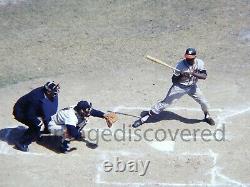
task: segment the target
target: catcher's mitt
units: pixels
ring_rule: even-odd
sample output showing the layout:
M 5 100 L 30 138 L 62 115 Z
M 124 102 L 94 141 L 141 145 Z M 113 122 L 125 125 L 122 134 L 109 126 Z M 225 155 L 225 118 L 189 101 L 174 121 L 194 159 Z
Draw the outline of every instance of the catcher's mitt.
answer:
M 115 123 L 118 119 L 117 115 L 113 112 L 109 113 L 104 115 L 104 119 L 105 119 L 109 128 L 111 128 L 114 122 Z

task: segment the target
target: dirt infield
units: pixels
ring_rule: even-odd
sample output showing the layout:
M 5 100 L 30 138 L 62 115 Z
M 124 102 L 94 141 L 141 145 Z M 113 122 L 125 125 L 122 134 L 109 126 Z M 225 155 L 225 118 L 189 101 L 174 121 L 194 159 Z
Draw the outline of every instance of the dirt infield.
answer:
M 249 61 L 250 39 L 250 1 L 221 0 L 217 1 L 180 0 L 134 1 L 111 0 L 107 1 L 75 0 L 28 0 L 0 1 L 0 118 L 0 186 L 204 186 L 250 186 L 249 120 L 250 106 L 249 96 L 250 88 L 250 66 Z M 48 80 L 60 81 L 59 109 L 74 104 L 81 99 L 91 101 L 95 108 L 105 111 L 114 111 L 118 113 L 119 120 L 109 131 L 103 119 L 90 118 L 90 123 L 85 128 L 85 134 L 89 135 L 86 142 L 71 142 L 75 150 L 67 154 L 58 154 L 56 137 L 46 137 L 44 141 L 31 144 L 29 153 L 23 153 L 13 148 L 14 143 L 24 131 L 25 126 L 14 120 L 12 114 L 12 107 L 18 98 L 32 89 L 44 84 Z M 211 106 L 211 113 L 216 122 L 216 126 L 210 126 L 202 121 L 203 115 L 198 104 L 186 96 L 170 107 L 156 118 L 140 127 L 141 141 L 136 141 L 135 129 L 129 127 L 142 113 L 163 98 L 171 85 L 171 70 L 148 61 L 143 57 L 150 55 L 163 60 L 173 66 L 182 57 L 187 47 L 196 47 L 199 58 L 204 60 L 208 73 L 208 79 L 198 83 Z M 215 133 L 224 130 L 224 140 L 216 141 L 221 135 L 208 135 L 205 140 L 200 133 L 205 130 Z M 114 167 L 110 172 L 105 172 L 104 161 L 112 162 Z M 145 175 L 140 175 L 144 166 L 137 161 L 149 162 Z M 180 135 L 183 130 L 192 132 L 184 141 Z M 129 171 L 128 162 L 138 162 L 137 169 L 133 168 Z M 175 141 L 170 136 L 178 131 Z M 166 131 L 165 141 L 156 141 L 163 138 Z M 120 171 L 126 163 L 126 170 Z M 104 133 L 112 133 L 105 138 Z M 120 161 L 117 168 L 116 158 Z M 90 145 L 97 142 L 97 147 Z

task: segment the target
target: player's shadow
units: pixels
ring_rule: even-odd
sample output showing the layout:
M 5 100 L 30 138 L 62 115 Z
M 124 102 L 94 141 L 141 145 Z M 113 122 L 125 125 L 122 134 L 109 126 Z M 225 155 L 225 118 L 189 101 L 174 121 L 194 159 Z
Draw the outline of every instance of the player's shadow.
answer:
M 24 132 L 28 129 L 23 126 L 19 126 L 11 128 L 6 128 L 0 129 L 0 141 L 4 141 L 5 142 L 9 144 L 7 145 L 12 145 L 14 146 L 21 138 L 24 133 Z M 56 153 L 60 153 L 60 147 L 61 137 L 48 135 L 44 135 L 36 141 L 36 143 Z M 86 140 L 80 140 L 85 143 L 88 148 L 93 149 L 97 148 L 97 144 L 92 143 Z M 77 149 L 73 147 L 71 150 L 72 151 Z
M 61 153 L 60 150 L 60 146 L 62 139 L 62 137 L 50 135 L 44 135 L 37 141 L 37 145 L 38 144 L 56 153 Z M 92 143 L 87 140 L 83 139 L 79 140 L 71 140 L 73 141 L 77 141 L 84 142 L 88 148 L 93 149 L 97 148 L 97 144 Z M 76 150 L 78 149 L 76 147 L 72 147 L 69 152 Z M 72 142 L 70 145 L 72 146 Z
M 96 149 L 98 146 L 98 144 L 93 143 L 87 140 L 87 139 L 82 138 L 79 140 L 72 140 L 75 141 L 79 141 L 85 143 L 86 147 L 90 148 L 91 149 Z
M 9 144 L 10 145 L 14 145 L 19 141 L 21 137 L 24 133 L 26 129 L 24 126 L 17 126 L 19 127 L 8 128 L 0 129 L 0 140 L 5 142 Z
M 156 115 L 150 116 L 146 122 L 147 123 L 154 123 L 165 120 L 174 120 L 179 121 L 186 124 L 194 124 L 203 122 L 205 120 L 198 119 L 186 118 L 179 115 L 173 112 L 167 111 L 162 111 L 160 114 Z M 140 115 L 140 116 L 144 116 L 148 111 L 142 111 Z
M 9 144 L 10 145 L 14 145 L 19 141 L 24 133 L 24 132 L 28 129 L 23 126 L 17 126 L 19 127 L 9 128 L 5 128 L 0 130 L 0 140 L 5 142 Z M 38 144 L 50 149 L 58 153 L 59 153 L 59 144 L 57 144 L 58 140 L 56 140 L 56 137 L 51 137 L 53 136 L 49 137 L 43 138 L 45 137 L 40 138 L 37 141 Z
M 91 149 L 96 149 L 98 146 L 99 145 L 94 143 L 87 141 L 89 140 L 83 139 L 82 141 L 86 143 L 86 147 L 87 147 Z
M 36 142 L 37 144 L 46 148 L 54 152 L 59 154 L 60 152 L 61 154 L 60 149 L 60 143 L 62 138 L 58 136 L 46 135 L 42 135 Z

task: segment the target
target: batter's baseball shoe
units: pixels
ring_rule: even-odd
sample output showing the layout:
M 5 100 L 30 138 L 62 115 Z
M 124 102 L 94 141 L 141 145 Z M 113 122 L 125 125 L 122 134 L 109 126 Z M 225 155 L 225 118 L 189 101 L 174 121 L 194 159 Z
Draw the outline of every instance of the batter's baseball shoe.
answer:
M 215 125 L 215 121 L 209 116 L 210 117 L 205 117 L 204 121 L 205 119 L 205 123 L 206 121 L 209 125 L 214 126 Z
M 15 148 L 19 150 L 24 152 L 28 152 L 29 151 L 28 146 L 28 145 L 20 143 L 21 142 L 18 142 L 15 144 Z
M 139 120 L 135 121 L 133 125 L 131 126 L 134 128 L 136 128 L 142 125 L 143 123 L 140 118 Z

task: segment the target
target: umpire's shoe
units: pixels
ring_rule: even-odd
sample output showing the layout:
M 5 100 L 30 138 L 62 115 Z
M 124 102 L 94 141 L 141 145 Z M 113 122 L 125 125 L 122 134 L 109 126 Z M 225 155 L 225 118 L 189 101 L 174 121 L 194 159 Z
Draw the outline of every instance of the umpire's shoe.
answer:
M 142 125 L 143 123 L 141 120 L 141 119 L 137 120 L 136 120 L 132 126 L 134 128 L 136 128 Z
M 19 150 L 24 152 L 28 152 L 29 151 L 28 146 L 28 145 L 20 143 L 21 142 L 18 142 L 15 144 L 15 148 Z

